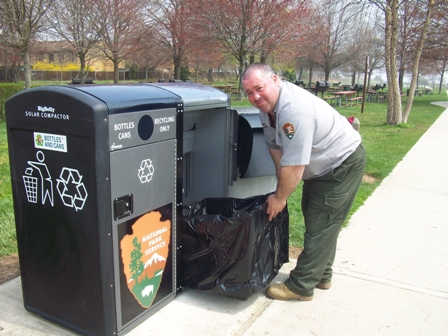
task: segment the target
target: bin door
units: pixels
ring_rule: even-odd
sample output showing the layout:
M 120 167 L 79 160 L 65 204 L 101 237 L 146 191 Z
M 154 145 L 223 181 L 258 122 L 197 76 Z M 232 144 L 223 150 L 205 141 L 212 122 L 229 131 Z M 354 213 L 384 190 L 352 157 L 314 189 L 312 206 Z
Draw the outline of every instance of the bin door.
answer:
M 238 129 L 239 122 L 239 118 L 237 110 L 231 110 L 230 117 L 230 121 L 231 125 L 230 130 L 230 167 L 229 171 L 230 175 L 230 186 L 237 179 L 238 171 L 238 149 L 239 127 Z
M 238 154 L 237 152 L 239 173 L 241 178 L 247 178 L 271 175 L 276 175 L 275 167 L 264 138 L 263 130 L 258 112 L 249 114 L 240 114 L 238 120 Z

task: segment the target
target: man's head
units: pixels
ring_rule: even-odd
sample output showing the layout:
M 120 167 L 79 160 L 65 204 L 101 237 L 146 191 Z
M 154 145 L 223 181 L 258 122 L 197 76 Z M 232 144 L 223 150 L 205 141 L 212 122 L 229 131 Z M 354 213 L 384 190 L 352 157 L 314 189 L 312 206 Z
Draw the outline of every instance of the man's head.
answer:
M 250 102 L 256 107 L 262 111 L 268 113 L 272 113 L 278 100 L 280 89 L 281 80 L 274 72 L 269 65 L 261 63 L 256 63 L 249 66 L 242 75 L 242 84 Z

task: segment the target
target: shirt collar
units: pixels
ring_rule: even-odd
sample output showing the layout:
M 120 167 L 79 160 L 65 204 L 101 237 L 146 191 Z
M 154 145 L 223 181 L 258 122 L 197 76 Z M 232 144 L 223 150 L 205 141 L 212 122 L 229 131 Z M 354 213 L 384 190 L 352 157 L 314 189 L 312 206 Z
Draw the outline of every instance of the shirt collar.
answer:
M 279 110 L 279 108 L 282 89 L 284 85 L 284 81 L 282 81 L 279 88 L 279 94 L 278 99 L 274 108 L 274 113 L 276 114 L 282 111 Z

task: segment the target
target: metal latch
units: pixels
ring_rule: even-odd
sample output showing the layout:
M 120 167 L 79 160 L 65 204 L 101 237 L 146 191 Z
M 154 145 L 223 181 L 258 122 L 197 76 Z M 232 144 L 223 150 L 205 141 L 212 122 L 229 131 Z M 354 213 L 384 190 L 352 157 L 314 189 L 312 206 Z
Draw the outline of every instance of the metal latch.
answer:
M 131 215 L 133 211 L 133 194 L 129 194 L 115 199 L 114 202 L 114 216 L 115 220 L 118 220 Z

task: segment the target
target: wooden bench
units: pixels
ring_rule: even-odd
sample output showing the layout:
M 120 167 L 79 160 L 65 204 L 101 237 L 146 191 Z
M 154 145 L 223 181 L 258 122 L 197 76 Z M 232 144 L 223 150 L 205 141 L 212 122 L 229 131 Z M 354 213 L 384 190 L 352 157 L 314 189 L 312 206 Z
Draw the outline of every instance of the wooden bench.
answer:
M 79 78 L 73 78 L 71 84 L 81 84 L 81 79 Z M 85 78 L 85 84 L 94 84 L 92 78 Z
M 339 97 L 337 97 L 333 95 L 334 96 L 328 96 L 322 97 L 323 100 L 328 101 L 331 103 L 332 101 L 338 98 Z
M 350 106 L 352 106 L 353 102 L 356 101 L 356 105 L 358 105 L 358 101 L 363 99 L 362 98 L 360 95 L 359 97 L 357 97 L 349 98 L 348 101 L 350 101 Z
M 379 103 L 384 101 L 388 98 L 386 97 L 388 96 L 381 94 L 377 96 L 377 102 Z

